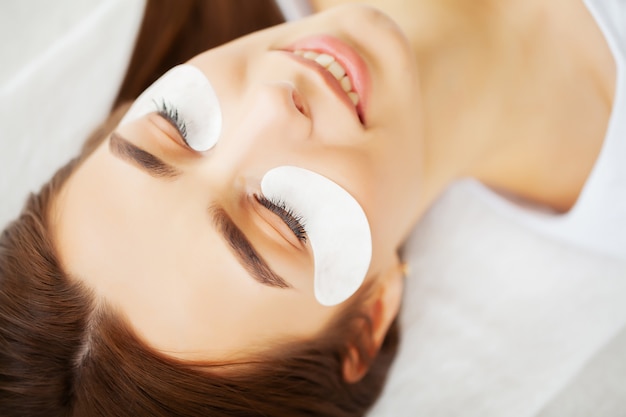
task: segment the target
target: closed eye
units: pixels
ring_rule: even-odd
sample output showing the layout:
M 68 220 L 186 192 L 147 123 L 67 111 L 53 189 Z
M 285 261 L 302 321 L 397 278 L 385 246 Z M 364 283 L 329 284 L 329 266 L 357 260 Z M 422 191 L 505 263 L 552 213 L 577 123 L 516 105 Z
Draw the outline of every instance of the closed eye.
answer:
M 288 207 L 284 201 L 274 201 L 269 199 L 264 196 L 255 194 L 255 199 L 263 206 L 279 217 L 290 229 L 298 240 L 304 244 L 306 244 L 308 238 L 304 224 L 304 220 L 301 215 L 296 214 L 294 210 Z
M 159 102 L 153 100 L 157 110 L 157 114 L 170 124 L 176 129 L 186 146 L 191 148 L 188 142 L 188 135 L 187 124 L 185 120 L 181 115 L 176 107 L 163 99 Z

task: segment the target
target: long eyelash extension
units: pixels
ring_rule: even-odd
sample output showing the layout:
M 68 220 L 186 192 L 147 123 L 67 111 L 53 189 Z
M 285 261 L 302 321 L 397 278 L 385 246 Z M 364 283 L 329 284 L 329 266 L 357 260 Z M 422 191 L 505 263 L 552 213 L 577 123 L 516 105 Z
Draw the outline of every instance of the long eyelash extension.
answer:
M 163 98 L 160 103 L 155 100 L 153 102 L 157 109 L 158 114 L 165 119 L 176 128 L 184 141 L 187 145 L 187 127 L 186 123 L 182 118 L 179 113 L 178 109 L 170 103 L 166 102 Z
M 307 241 L 307 235 L 302 216 L 297 214 L 282 200 L 273 200 L 261 195 L 254 195 L 259 203 L 274 213 L 278 215 L 293 232 L 298 239 L 304 243 Z

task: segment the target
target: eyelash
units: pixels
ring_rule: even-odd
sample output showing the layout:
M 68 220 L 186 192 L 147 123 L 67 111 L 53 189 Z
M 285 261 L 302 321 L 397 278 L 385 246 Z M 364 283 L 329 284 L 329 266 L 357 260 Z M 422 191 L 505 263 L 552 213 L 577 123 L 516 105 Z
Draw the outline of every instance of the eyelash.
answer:
M 176 107 L 162 99 L 160 103 L 153 99 L 153 101 L 157 109 L 157 113 L 167 121 L 174 127 L 176 128 L 182 139 L 188 147 L 189 145 L 187 139 L 187 126 L 186 122 L 182 117 Z
M 306 243 L 307 239 L 307 234 L 304 225 L 304 219 L 299 215 L 295 213 L 293 209 L 289 208 L 283 200 L 275 200 L 266 198 L 265 196 L 255 195 L 255 197 L 260 204 L 280 217 L 291 230 L 294 234 L 301 242 Z

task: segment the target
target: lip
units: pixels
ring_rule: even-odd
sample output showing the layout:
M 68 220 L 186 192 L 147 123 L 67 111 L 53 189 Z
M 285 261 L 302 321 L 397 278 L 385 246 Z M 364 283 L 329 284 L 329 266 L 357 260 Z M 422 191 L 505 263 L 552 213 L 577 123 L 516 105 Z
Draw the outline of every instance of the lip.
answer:
M 308 50 L 320 53 L 325 53 L 334 57 L 337 62 L 344 68 L 352 84 L 352 89 L 356 92 L 359 97 L 359 103 L 355 107 L 339 83 L 340 82 L 322 66 L 311 60 L 292 54 L 295 59 L 308 65 L 323 75 L 327 83 L 340 97 L 346 103 L 355 110 L 362 124 L 365 125 L 367 118 L 367 106 L 369 98 L 370 84 L 370 77 L 367 65 L 362 57 L 350 46 L 341 40 L 333 36 L 327 35 L 317 35 L 302 39 L 284 49 L 292 53 L 297 50 Z

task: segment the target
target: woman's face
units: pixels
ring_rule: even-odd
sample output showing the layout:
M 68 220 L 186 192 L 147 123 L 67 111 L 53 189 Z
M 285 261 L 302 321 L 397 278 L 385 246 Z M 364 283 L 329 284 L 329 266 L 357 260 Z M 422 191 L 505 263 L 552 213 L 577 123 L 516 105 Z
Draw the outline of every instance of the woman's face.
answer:
M 314 262 L 318 252 L 338 253 L 358 242 L 332 221 L 340 221 L 343 208 L 335 197 L 326 197 L 325 187 L 333 186 L 356 201 L 366 217 L 371 235 L 371 259 L 365 264 L 368 280 L 383 273 L 397 263 L 396 251 L 412 225 L 420 196 L 419 178 L 421 133 L 419 93 L 415 63 L 403 34 L 385 16 L 370 8 L 341 7 L 308 19 L 262 31 L 197 56 L 188 62 L 210 81 L 221 108 L 221 127 L 216 145 L 200 153 L 188 147 L 173 122 L 176 109 L 171 108 L 123 122 L 73 174 L 58 197 L 53 214 L 55 237 L 65 269 L 75 278 L 85 282 L 100 298 L 124 315 L 142 338 L 154 347 L 173 356 L 194 359 L 235 359 L 240 355 L 267 347 L 271 342 L 315 337 L 342 305 L 323 306 L 314 294 L 314 276 L 321 267 Z M 279 181 L 293 185 L 308 211 L 329 213 L 310 221 L 318 227 L 339 231 L 315 246 L 308 237 L 307 220 L 292 212 L 288 201 L 263 201 L 262 182 L 270 170 L 294 166 L 297 172 L 322 176 L 326 185 L 317 188 L 292 177 L 289 170 L 279 169 Z M 325 68 L 312 62 L 312 55 L 300 56 L 306 51 L 335 53 L 349 73 L 351 95 L 343 91 Z M 183 120 L 190 129 L 202 121 Z

